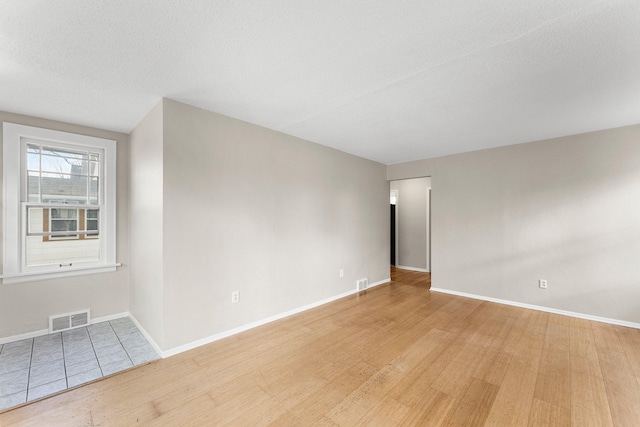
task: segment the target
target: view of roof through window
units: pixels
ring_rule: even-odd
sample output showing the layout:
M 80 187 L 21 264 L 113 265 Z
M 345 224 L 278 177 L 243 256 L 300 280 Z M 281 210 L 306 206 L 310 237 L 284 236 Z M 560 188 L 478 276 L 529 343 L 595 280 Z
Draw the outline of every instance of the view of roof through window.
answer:
M 27 147 L 28 181 L 28 203 L 54 203 L 99 205 L 100 154 L 96 152 L 85 152 L 49 147 L 41 144 L 29 143 Z

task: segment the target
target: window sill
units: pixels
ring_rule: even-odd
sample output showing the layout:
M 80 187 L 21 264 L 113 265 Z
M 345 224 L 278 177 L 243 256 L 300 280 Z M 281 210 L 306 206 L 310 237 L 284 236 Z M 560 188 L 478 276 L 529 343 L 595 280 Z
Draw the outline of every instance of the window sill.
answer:
M 117 270 L 115 269 L 123 265 L 120 263 L 89 267 L 70 268 L 63 271 L 53 270 L 23 273 L 9 276 L 0 276 L 4 284 L 13 284 L 36 281 L 84 275 L 93 274 L 113 272 Z

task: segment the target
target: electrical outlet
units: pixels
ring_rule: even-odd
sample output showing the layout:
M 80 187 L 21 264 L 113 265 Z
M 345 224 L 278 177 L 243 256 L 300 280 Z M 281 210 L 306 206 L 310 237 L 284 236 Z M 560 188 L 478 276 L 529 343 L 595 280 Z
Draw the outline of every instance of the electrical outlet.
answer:
M 231 297 L 231 302 L 234 303 L 238 303 L 239 301 L 239 291 L 233 291 Z
M 340 269 L 339 272 L 339 277 L 342 278 L 344 277 L 344 269 Z
M 362 278 L 364 279 L 357 280 L 356 284 L 357 286 L 357 290 L 360 291 L 367 289 L 368 285 L 368 279 L 366 278 Z
M 547 289 L 548 286 L 547 281 L 547 280 L 540 279 L 539 282 L 539 288 L 543 289 Z

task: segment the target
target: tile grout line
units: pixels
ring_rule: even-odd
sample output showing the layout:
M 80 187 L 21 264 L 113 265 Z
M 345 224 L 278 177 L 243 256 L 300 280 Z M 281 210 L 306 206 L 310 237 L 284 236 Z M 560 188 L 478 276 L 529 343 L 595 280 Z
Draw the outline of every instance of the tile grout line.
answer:
M 25 397 L 25 403 L 28 402 L 29 394 L 29 387 L 30 381 L 31 369 L 33 361 L 33 355 L 35 347 L 35 338 L 32 338 L 30 358 L 29 363 L 28 375 L 27 380 L 27 387 Z
M 105 377 L 104 376 L 104 372 L 102 368 L 102 364 L 101 364 L 96 351 L 91 334 L 87 326 L 87 331 L 93 352 L 97 363 L 99 368 L 101 372 L 101 378 Z
M 114 329 L 112 323 L 111 325 L 111 321 L 109 321 L 109 324 L 117 338 L 125 353 L 129 359 L 133 368 L 135 365 L 128 352 L 124 344 L 121 340 L 119 335 L 115 329 Z
M 63 366 L 66 384 L 66 388 L 64 389 L 69 389 L 69 385 L 67 371 L 66 363 L 66 359 L 65 342 L 63 333 L 61 331 L 61 342 L 63 358 Z
M 60 347 L 62 351 L 62 359 L 63 368 L 65 368 L 65 383 L 66 381 L 66 369 L 64 366 L 65 364 L 64 347 L 62 332 L 56 332 L 58 333 L 49 334 L 45 336 L 51 336 L 60 335 Z M 30 376 L 33 365 L 33 354 L 35 351 L 35 341 L 37 337 L 33 338 L 33 344 L 32 357 L 30 365 L 30 368 L 27 391 L 29 395 L 31 391 L 31 380 Z M 32 388 L 37 388 L 46 386 L 59 381 L 59 379 L 40 384 Z M 55 350 L 49 349 L 42 354 L 51 355 Z M 47 362 L 40 363 L 40 365 L 47 363 L 55 363 L 56 361 L 54 358 L 54 360 Z M 64 390 L 69 389 L 66 386 Z M 27 396 L 27 402 L 29 401 L 28 398 L 29 396 Z M 48 396 L 48 394 L 44 396 Z

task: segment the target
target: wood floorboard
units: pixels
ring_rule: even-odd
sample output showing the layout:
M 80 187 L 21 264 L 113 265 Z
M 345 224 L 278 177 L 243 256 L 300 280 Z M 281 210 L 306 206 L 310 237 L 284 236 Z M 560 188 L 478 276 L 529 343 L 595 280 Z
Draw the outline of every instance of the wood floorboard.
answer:
M 635 426 L 640 418 L 640 330 L 636 330 L 430 291 L 430 274 L 391 268 L 391 282 L 225 339 L 0 414 L 0 426 L 225 426 L 380 426 L 403 425 L 430 426 Z
M 409 413 L 404 419 L 400 421 L 399 425 L 420 426 L 440 426 L 453 409 L 454 404 L 457 403 L 455 399 L 435 389 L 427 388 L 415 402 Z
M 563 321 L 569 319 L 558 315 L 550 315 L 550 316 L 540 362 L 534 396 L 541 401 L 567 409 L 571 408 L 570 377 L 566 372 L 570 372 L 570 354 L 569 341 L 570 339 L 568 322 Z
M 498 387 L 469 376 L 464 392 L 456 401 L 456 405 L 444 421 L 443 425 L 448 426 L 483 426 L 492 407 L 499 389 Z

